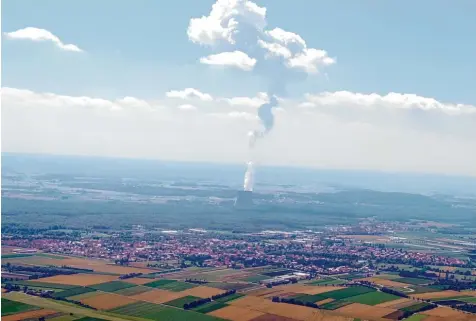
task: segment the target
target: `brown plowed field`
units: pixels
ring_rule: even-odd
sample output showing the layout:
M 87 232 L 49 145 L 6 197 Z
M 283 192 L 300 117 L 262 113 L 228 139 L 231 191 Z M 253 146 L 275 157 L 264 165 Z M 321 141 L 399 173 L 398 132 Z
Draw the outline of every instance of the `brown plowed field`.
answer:
M 467 321 L 472 320 L 476 320 L 476 316 L 471 314 L 467 314 L 463 312 L 456 310 L 454 310 L 448 307 L 437 307 L 437 308 L 419 313 L 425 315 L 439 317 L 446 319 L 444 320 Z M 425 321 L 429 320 L 429 318 L 426 318 Z
M 117 280 L 117 276 L 106 275 L 92 274 L 75 274 L 71 275 L 59 275 L 45 278 L 37 279 L 38 282 L 42 282 L 58 284 L 62 284 L 83 286 L 87 286 Z
M 461 296 L 464 295 L 462 292 L 459 292 L 451 290 L 446 290 L 448 291 L 433 292 L 418 294 L 412 295 L 411 293 L 409 294 L 410 296 L 422 299 L 444 298 L 449 297 Z
M 16 321 L 28 319 L 33 319 L 43 317 L 54 314 L 58 313 L 57 311 L 45 309 L 43 309 L 39 310 L 29 311 L 12 315 L 6 316 L 2 316 L 1 319 L 3 321 Z
M 217 317 L 234 321 L 248 321 L 258 317 L 265 314 L 264 313 L 257 311 L 241 307 L 235 306 L 228 306 L 221 309 L 213 311 L 207 314 Z
M 369 318 L 373 320 L 376 319 L 380 319 L 387 315 L 388 315 L 396 311 L 396 309 L 381 307 L 371 306 L 363 304 L 357 303 L 352 303 L 352 304 L 342 307 L 336 310 L 339 313 L 346 315 L 365 319 Z
M 187 295 L 180 292 L 172 292 L 164 290 L 158 289 L 153 289 L 153 290 L 135 295 L 130 297 L 130 298 L 138 300 L 145 301 L 153 303 L 158 303 L 158 304 L 170 301 Z
M 402 298 L 396 300 L 385 302 L 376 305 L 374 306 L 381 307 L 388 307 L 397 309 L 405 307 L 413 304 L 417 302 L 407 298 Z
M 89 297 L 80 301 L 83 303 L 89 305 L 97 309 L 103 310 L 107 310 L 111 309 L 132 303 L 137 302 L 137 301 L 131 298 L 124 296 L 114 294 L 110 293 L 102 293 L 104 294 L 99 294 L 95 296 Z
M 223 293 L 226 291 L 220 289 L 204 286 L 199 286 L 197 287 L 196 287 L 179 292 L 180 293 L 184 296 L 188 295 L 202 298 L 206 298 L 219 294 Z
M 381 279 L 377 277 L 371 277 L 369 278 L 365 278 L 360 280 L 372 282 L 374 282 L 374 283 L 386 286 L 393 287 L 404 287 L 408 286 L 408 284 L 385 279 Z

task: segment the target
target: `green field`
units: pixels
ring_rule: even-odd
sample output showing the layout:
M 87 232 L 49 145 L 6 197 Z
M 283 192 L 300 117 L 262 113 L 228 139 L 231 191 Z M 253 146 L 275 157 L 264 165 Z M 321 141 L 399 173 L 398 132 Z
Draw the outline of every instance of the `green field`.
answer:
M 71 289 L 79 287 L 76 285 L 59 284 L 53 283 L 49 283 L 38 281 L 28 280 L 24 280 L 26 281 L 15 281 L 9 282 L 7 283 L 16 284 L 17 284 L 21 286 L 27 285 L 25 286 L 30 286 L 46 288 L 57 289 Z
M 178 282 L 175 280 L 162 279 L 158 280 L 144 284 L 144 286 L 146 286 L 156 288 L 156 287 L 158 288 L 164 285 L 171 283 Z
M 245 295 L 239 293 L 235 293 L 235 294 L 230 295 L 214 300 L 216 302 L 226 303 L 239 298 Z
M 180 308 L 183 308 L 184 305 L 200 299 L 199 297 L 191 296 L 186 296 L 173 300 L 163 303 L 166 305 L 172 306 Z
M 67 259 L 68 257 L 57 255 L 50 254 L 46 253 L 37 253 L 33 256 L 46 257 L 51 259 L 64 260 L 62 259 Z
M 86 293 L 93 292 L 96 290 L 86 287 L 75 287 L 77 288 L 68 289 L 60 292 L 56 292 L 53 296 L 55 298 L 65 298 L 73 296 L 80 295 Z
M 351 302 L 343 300 L 338 300 L 329 303 L 323 304 L 325 305 L 319 306 L 323 309 L 330 310 L 334 310 L 347 305 L 351 304 Z
M 315 303 L 315 302 L 327 299 L 327 297 L 326 297 L 321 294 L 312 295 L 304 294 L 300 294 L 295 296 L 294 296 L 291 298 L 304 302 L 308 302 Z
M 35 255 L 33 254 L 21 254 L 13 253 L 11 254 L 7 254 L 1 255 L 1 259 L 20 258 L 25 257 L 30 257 Z
M 110 281 L 112 282 L 108 282 L 94 285 L 90 286 L 92 288 L 100 291 L 109 292 L 113 292 L 124 289 L 129 288 L 135 287 L 136 285 L 120 281 Z
M 419 303 L 403 308 L 399 309 L 402 311 L 414 312 L 419 310 L 424 307 L 429 305 L 428 303 L 425 302 Z
M 116 294 L 118 294 L 128 296 L 136 295 L 142 293 L 149 291 L 153 290 L 152 289 L 151 287 L 143 286 L 139 286 L 141 285 L 137 286 L 121 289 L 113 292 Z
M 404 278 L 399 278 L 392 280 L 394 281 L 409 284 L 416 285 L 420 285 L 427 284 L 432 282 L 432 280 L 426 279 L 418 278 L 402 277 Z
M 213 301 L 215 302 L 210 302 L 194 309 L 193 310 L 200 313 L 204 313 L 205 314 L 213 311 L 218 310 L 222 308 L 227 306 L 227 304 L 219 302 Z
M 15 301 L 13 301 L 3 298 L 1 298 L 1 316 L 5 316 L 33 310 L 38 310 L 39 308 L 35 306 Z
M 461 301 L 468 303 L 472 303 L 476 304 L 476 297 L 465 297 L 467 298 L 462 298 L 458 300 Z
M 411 316 L 408 318 L 404 320 L 406 321 L 421 321 L 428 317 L 427 315 L 419 314 L 415 314 Z
M 106 321 L 108 320 L 98 318 L 90 317 L 84 317 L 76 320 L 77 321 Z
M 344 280 L 329 278 L 325 278 L 327 279 L 318 280 L 307 283 L 305 284 L 312 285 L 321 285 L 319 286 L 326 285 L 339 285 L 347 283 L 347 282 L 348 281 Z
M 221 320 L 223 319 L 216 318 L 203 314 L 195 312 L 178 309 L 161 305 L 154 304 L 145 302 L 138 302 L 110 310 L 109 312 L 116 313 L 116 314 L 133 316 L 142 318 L 154 320 L 177 321 L 186 321 L 190 320 L 197 321 L 206 321 Z
M 346 298 L 347 301 L 355 303 L 358 303 L 370 305 L 375 305 L 386 302 L 391 301 L 398 299 L 402 298 L 401 297 L 386 293 L 382 292 L 370 292 L 363 294 L 354 296 Z
M 175 292 L 178 292 L 198 286 L 199 285 L 174 280 L 170 280 L 162 279 L 164 280 L 159 280 L 145 284 L 143 285 L 145 286 L 167 290 Z
M 358 279 L 361 278 L 365 278 L 365 275 L 359 273 L 355 274 L 351 274 L 353 273 L 345 275 L 340 275 L 339 277 L 343 279 L 350 280 Z
M 321 295 L 327 298 L 332 298 L 336 300 L 344 299 L 349 297 L 356 296 L 362 294 L 371 292 L 375 292 L 375 290 L 371 288 L 360 286 L 355 286 L 351 287 L 350 287 L 329 292 L 323 293 Z
M 267 279 L 271 278 L 270 277 L 257 274 L 257 275 L 252 276 L 240 279 L 239 280 L 247 282 L 259 283 L 257 282 Z
M 63 315 L 56 317 L 47 319 L 49 320 L 47 321 L 71 321 L 76 320 L 82 317 L 77 315 L 76 315 L 72 314 L 74 315 Z

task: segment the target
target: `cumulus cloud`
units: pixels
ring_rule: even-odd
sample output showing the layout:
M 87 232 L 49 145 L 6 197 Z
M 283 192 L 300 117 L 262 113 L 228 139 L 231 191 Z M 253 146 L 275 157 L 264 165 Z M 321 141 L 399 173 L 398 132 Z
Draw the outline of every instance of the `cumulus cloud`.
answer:
M 268 97 L 266 93 L 261 92 L 255 97 L 242 97 L 222 98 L 221 100 L 226 102 L 230 105 L 233 106 L 237 106 L 252 107 L 256 108 L 262 105 L 267 102 L 269 98 Z
M 72 44 L 66 44 L 61 41 L 59 37 L 47 30 L 33 27 L 27 27 L 25 28 L 10 32 L 6 32 L 5 35 L 8 39 L 24 40 L 28 40 L 36 42 L 43 42 L 47 41 L 51 42 L 61 49 L 65 51 L 78 52 L 84 51 L 76 45 Z
M 210 94 L 204 93 L 196 89 L 192 88 L 186 88 L 183 90 L 173 90 L 166 93 L 166 96 L 170 98 L 191 99 L 199 99 L 203 101 L 211 101 L 214 99 L 213 98 Z
M 325 168 L 339 168 L 431 172 L 476 175 L 476 106 L 443 102 L 431 98 L 408 94 L 391 93 L 383 95 L 347 92 L 327 92 L 318 94 L 309 94 L 302 100 L 287 99 L 280 102 L 280 108 L 275 110 L 276 126 L 256 152 L 257 162 L 264 164 L 307 166 Z M 2 146 L 4 151 L 17 152 L 139 157 L 182 160 L 241 162 L 248 151 L 248 130 L 258 123 L 257 114 L 242 103 L 233 104 L 220 97 L 207 101 L 196 99 L 192 104 L 177 105 L 177 99 L 167 97 L 152 101 L 130 96 L 111 99 L 82 96 L 70 96 L 36 92 L 20 89 L 2 88 Z M 265 98 L 262 93 L 253 98 Z
M 256 59 L 249 57 L 246 53 L 239 51 L 233 51 L 231 52 L 223 52 L 218 54 L 214 54 L 204 57 L 200 58 L 200 62 L 203 64 L 223 66 L 231 67 L 235 67 L 247 71 L 249 71 L 253 69 L 256 63 Z
M 297 34 L 278 27 L 268 30 L 266 28 L 267 23 L 266 19 L 267 9 L 259 6 L 250 0 L 217 0 L 210 11 L 209 15 L 191 19 L 187 32 L 189 38 L 192 42 L 210 47 L 214 50 L 224 51 L 222 48 L 238 50 L 255 60 L 253 66 L 256 62 L 265 64 L 261 72 L 269 76 L 266 65 L 272 64 L 274 68 L 281 66 L 307 73 L 316 73 L 323 67 L 335 63 L 335 58 L 330 57 L 325 50 L 309 48 L 304 39 Z M 262 51 L 257 50 L 260 47 Z

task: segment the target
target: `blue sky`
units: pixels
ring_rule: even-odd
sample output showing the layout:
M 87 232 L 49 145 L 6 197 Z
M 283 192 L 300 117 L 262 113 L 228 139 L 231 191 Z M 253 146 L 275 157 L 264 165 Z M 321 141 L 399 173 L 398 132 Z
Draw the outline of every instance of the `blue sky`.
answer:
M 259 78 L 243 72 L 213 70 L 197 63 L 198 58 L 208 53 L 208 49 L 189 42 L 186 31 L 190 18 L 208 14 L 214 1 L 204 0 L 147 1 L 87 0 L 83 1 L 3 0 L 2 31 L 12 31 L 29 26 L 48 29 L 66 42 L 75 43 L 86 51 L 86 55 L 65 54 L 48 44 L 34 45 L 24 42 L 3 42 L 3 85 L 69 94 L 83 94 L 107 96 L 127 95 L 149 97 L 176 87 L 198 87 L 211 93 L 236 95 L 252 94 L 265 86 Z M 457 2 L 424 0 L 420 1 L 258 1 L 259 5 L 267 7 L 268 27 L 278 26 L 301 35 L 311 47 L 323 48 L 339 62 L 327 70 L 329 81 L 321 76 L 311 77 L 305 82 L 290 87 L 290 93 L 296 95 L 307 91 L 344 90 L 368 93 L 374 92 L 382 94 L 389 92 L 413 93 L 439 100 L 472 104 L 476 104 L 476 41 L 470 39 L 476 32 L 476 1 L 462 0 Z
M 2 6 L 2 151 L 17 152 L 111 156 L 243 163 L 251 159 L 260 164 L 394 171 L 413 171 L 476 176 L 476 18 L 476 0 L 403 0 L 321 1 L 233 0 L 241 4 L 219 0 L 129 1 L 107 0 L 3 0 Z M 272 111 L 276 126 L 253 149 L 249 148 L 249 133 L 263 131 L 263 122 L 257 110 L 275 93 L 280 100 Z M 213 15 L 213 4 L 224 11 L 223 19 Z M 286 93 L 276 88 L 287 82 Z M 33 41 L 45 36 L 50 41 Z

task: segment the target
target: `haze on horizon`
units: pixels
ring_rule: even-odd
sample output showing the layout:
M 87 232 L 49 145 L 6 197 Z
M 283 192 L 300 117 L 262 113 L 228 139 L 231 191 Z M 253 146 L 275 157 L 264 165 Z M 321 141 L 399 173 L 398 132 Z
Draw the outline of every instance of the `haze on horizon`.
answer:
M 380 3 L 365 1 L 358 4 L 302 2 L 244 1 L 211 1 L 156 3 L 141 6 L 132 1 L 114 7 L 111 1 L 72 1 L 61 3 L 53 1 L 7 0 L 3 2 L 2 29 L 3 58 L 2 85 L 2 152 L 62 154 L 234 163 L 245 163 L 248 159 L 248 131 L 261 128 L 257 109 L 268 101 L 271 93 L 277 93 L 279 104 L 273 110 L 274 126 L 253 150 L 253 159 L 259 164 L 406 172 L 427 172 L 456 175 L 476 176 L 476 79 L 475 42 L 468 41 L 476 28 L 472 13 L 476 6 L 471 0 L 450 5 L 444 2 L 407 2 L 401 9 L 401 1 L 392 0 Z

